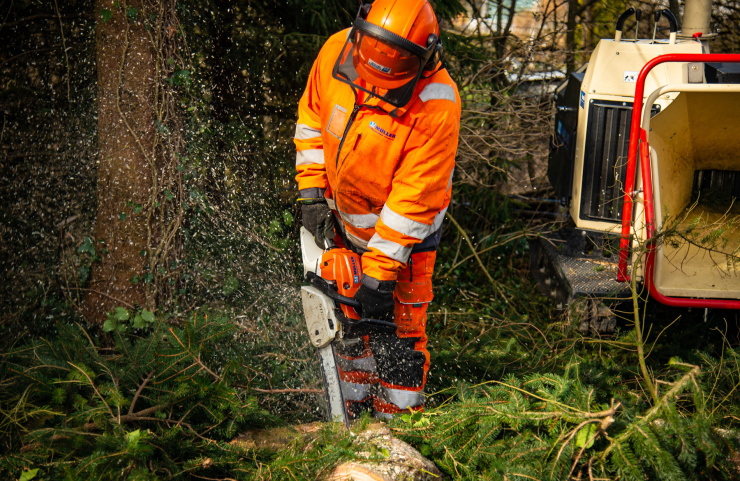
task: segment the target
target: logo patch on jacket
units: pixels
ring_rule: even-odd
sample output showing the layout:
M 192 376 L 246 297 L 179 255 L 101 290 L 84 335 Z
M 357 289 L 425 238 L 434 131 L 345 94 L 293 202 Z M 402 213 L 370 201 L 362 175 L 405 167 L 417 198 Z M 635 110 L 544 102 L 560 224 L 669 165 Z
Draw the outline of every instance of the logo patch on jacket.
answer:
M 370 130 L 380 135 L 389 140 L 393 140 L 396 138 L 396 134 L 393 134 L 388 132 L 384 129 L 377 125 L 375 121 L 370 121 L 369 126 Z

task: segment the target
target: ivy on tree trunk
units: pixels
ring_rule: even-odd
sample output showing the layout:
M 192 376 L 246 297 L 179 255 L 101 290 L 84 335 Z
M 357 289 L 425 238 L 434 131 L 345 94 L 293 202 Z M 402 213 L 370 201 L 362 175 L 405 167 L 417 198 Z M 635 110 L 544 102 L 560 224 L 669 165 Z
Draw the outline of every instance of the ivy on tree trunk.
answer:
M 119 305 L 146 305 L 147 301 L 143 282 L 133 283 L 132 279 L 143 278 L 149 248 L 145 206 L 152 194 L 153 146 L 156 128 L 153 108 L 155 92 L 155 54 L 146 33 L 147 25 L 139 19 L 142 6 L 139 0 L 119 2 L 112 0 L 97 0 L 95 13 L 97 22 L 96 32 L 98 79 L 98 149 L 97 214 L 95 234 L 100 261 L 94 264 L 91 286 L 84 303 L 84 309 L 90 319 L 103 322 L 106 312 Z

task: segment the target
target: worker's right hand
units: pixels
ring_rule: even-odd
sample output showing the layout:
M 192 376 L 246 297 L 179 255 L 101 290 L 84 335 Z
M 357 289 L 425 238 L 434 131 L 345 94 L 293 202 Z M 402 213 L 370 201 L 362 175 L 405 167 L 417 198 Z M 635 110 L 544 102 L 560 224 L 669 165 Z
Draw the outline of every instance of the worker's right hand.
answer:
M 325 239 L 333 239 L 336 235 L 334 227 L 334 221 L 332 212 L 325 201 L 317 199 L 316 202 L 301 204 L 303 226 L 313 234 L 316 245 L 322 249 L 326 249 L 325 243 Z
M 379 281 L 369 276 L 363 274 L 362 279 L 362 284 L 353 297 L 353 298 L 361 303 L 361 311 L 360 315 L 364 318 L 375 319 L 385 321 L 394 321 L 395 302 L 393 293 L 395 288 L 395 281 Z

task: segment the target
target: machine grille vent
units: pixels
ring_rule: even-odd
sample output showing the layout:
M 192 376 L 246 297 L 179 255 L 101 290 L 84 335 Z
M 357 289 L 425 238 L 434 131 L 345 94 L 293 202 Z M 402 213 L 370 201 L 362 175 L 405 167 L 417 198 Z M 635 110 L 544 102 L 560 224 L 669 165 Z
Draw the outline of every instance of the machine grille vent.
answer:
M 580 219 L 613 222 L 621 222 L 624 199 L 624 188 L 623 181 L 626 176 L 627 161 L 632 111 L 632 102 L 593 100 L 589 105 L 581 194 Z M 650 114 L 655 115 L 659 110 L 659 105 L 654 105 Z

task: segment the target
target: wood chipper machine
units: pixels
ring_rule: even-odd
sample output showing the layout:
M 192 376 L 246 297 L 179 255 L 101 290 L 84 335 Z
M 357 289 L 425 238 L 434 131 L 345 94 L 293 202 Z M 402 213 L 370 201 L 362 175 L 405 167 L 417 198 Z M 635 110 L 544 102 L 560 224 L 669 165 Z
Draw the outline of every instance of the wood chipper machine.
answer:
M 554 126 L 548 164 L 548 177 L 561 203 L 568 208 L 568 226 L 530 241 L 532 271 L 541 291 L 555 300 L 558 308 L 569 309 L 578 298 L 582 331 L 611 332 L 617 321 L 609 303 L 631 297 L 631 275 L 647 287 L 652 298 L 665 305 L 702 308 L 740 308 L 740 200 L 740 54 L 710 54 L 710 0 L 687 0 L 683 28 L 680 33 L 673 13 L 662 9 L 653 18 L 657 29 L 658 21 L 669 23 L 670 37 L 664 40 L 628 38 L 622 32 L 626 20 L 634 15 L 639 22 L 641 11 L 630 8 L 618 18 L 615 38 L 600 40 L 588 63 L 576 71 L 554 93 Z

